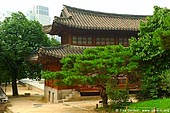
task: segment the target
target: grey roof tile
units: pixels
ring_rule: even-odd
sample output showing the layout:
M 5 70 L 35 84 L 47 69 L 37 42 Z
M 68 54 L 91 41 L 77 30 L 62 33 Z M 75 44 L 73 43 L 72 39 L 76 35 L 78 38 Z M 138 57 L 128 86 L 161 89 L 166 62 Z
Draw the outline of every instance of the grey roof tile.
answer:
M 90 48 L 95 48 L 92 46 L 80 46 L 70 45 L 66 44 L 68 45 L 63 45 L 56 47 L 43 47 L 39 49 L 38 54 L 50 56 L 58 58 L 62 58 L 67 56 L 71 54 L 82 54 L 85 49 Z
M 85 29 L 106 30 L 132 30 L 136 31 L 139 29 L 140 21 L 145 19 L 146 16 L 136 15 L 115 14 L 105 13 L 92 11 L 71 7 L 64 5 L 64 7 L 61 14 L 62 14 L 61 17 L 55 17 L 54 21 L 55 25 L 62 25 L 74 28 Z

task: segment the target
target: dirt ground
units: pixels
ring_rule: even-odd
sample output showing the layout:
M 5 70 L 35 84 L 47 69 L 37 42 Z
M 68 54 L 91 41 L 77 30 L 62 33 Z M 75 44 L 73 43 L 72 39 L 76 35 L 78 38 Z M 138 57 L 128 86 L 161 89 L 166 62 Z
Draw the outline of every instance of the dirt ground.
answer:
M 99 100 L 87 100 L 81 101 L 67 102 L 55 104 L 52 104 L 44 101 L 43 97 L 43 93 L 41 92 L 36 91 L 32 90 L 28 90 L 28 88 L 20 85 L 18 85 L 19 95 L 21 96 L 16 97 L 12 97 L 11 94 L 12 88 L 11 90 L 11 85 L 8 85 L 7 89 L 6 87 L 6 93 L 8 96 L 10 101 L 11 107 L 8 107 L 9 111 L 12 111 L 12 113 L 81 113 L 96 113 L 96 111 L 94 111 L 94 109 L 96 106 L 97 103 L 98 105 Z M 23 94 L 28 93 L 32 94 L 30 96 L 26 96 Z M 5 88 L 4 89 L 5 91 Z

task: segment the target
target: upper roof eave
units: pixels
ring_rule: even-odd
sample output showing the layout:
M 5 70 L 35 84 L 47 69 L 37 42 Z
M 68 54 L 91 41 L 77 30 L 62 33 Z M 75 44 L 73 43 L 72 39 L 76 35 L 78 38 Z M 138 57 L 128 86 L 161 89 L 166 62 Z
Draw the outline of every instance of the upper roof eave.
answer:
M 67 12 L 69 10 L 82 12 L 85 13 L 89 13 L 98 15 L 103 16 L 118 17 L 122 17 L 137 18 L 145 18 L 147 16 L 152 16 L 150 15 L 139 15 L 127 14 L 123 14 L 111 13 L 96 11 L 83 9 L 81 8 L 72 7 L 67 5 L 63 5 L 64 9 L 67 9 Z
M 58 26 L 62 26 L 60 28 L 63 26 L 65 27 L 78 29 L 83 30 L 103 30 L 107 31 L 114 30 L 126 30 L 135 31 L 139 31 L 140 20 L 145 21 L 145 17 L 148 15 L 136 15 L 120 14 L 106 13 L 94 11 L 82 9 L 77 8 L 64 5 L 64 7 L 61 13 L 61 16 L 59 17 L 55 16 L 55 17 L 53 21 L 52 32 L 50 33 L 57 34 L 54 32 L 58 32 L 60 31 L 59 29 L 55 29 L 54 27 L 58 28 Z M 55 31 L 56 30 L 58 31 Z

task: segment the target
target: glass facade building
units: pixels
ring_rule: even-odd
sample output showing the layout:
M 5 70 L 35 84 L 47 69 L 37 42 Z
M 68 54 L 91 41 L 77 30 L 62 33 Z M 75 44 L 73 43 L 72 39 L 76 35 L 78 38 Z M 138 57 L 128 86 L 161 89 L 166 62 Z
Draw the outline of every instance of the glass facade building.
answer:
M 51 24 L 51 22 L 50 24 L 51 20 L 49 16 L 49 8 L 44 6 L 38 5 L 34 5 L 33 8 L 28 10 L 27 13 L 27 18 L 31 20 L 35 20 L 39 21 L 42 25 L 47 25 Z

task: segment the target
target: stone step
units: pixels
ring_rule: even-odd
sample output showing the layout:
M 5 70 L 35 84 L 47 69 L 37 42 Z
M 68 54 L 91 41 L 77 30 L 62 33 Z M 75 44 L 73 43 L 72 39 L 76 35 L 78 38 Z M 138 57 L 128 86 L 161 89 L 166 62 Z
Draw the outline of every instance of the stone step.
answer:
M 67 97 L 66 95 L 64 99 L 61 99 L 65 102 L 71 101 L 84 100 L 88 100 L 97 99 L 101 99 L 101 97 L 99 96 L 82 96 L 81 97 L 80 92 L 76 91 L 72 91 Z
M 76 99 L 74 98 L 79 98 L 80 97 L 80 93 L 74 90 L 67 96 L 66 95 L 64 99 L 61 99 L 65 102 L 71 101 Z
M 63 100 L 57 100 L 57 103 L 63 103 Z
M 69 94 L 69 98 L 72 98 L 74 95 L 75 94 Z
M 70 96 L 67 96 L 64 98 L 69 100 L 70 98 Z
M 70 100 L 68 99 L 63 99 L 62 98 L 63 102 L 68 102 Z

